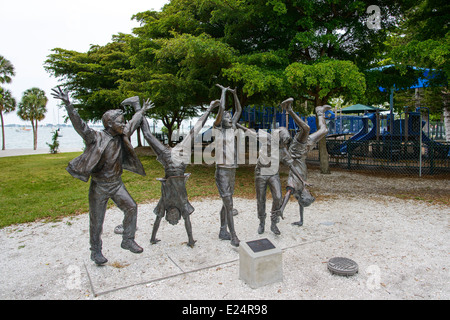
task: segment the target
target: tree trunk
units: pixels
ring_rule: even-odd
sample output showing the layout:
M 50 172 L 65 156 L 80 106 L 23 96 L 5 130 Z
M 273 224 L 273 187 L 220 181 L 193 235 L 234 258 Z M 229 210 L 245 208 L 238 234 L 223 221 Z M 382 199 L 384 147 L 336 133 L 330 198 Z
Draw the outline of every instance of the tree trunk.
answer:
M 450 142 L 450 107 L 444 107 L 443 112 L 444 122 L 444 126 L 446 133 L 446 141 L 449 142 Z
M 168 130 L 167 134 L 168 136 L 168 143 L 170 147 L 173 147 L 174 145 L 172 141 L 173 129 L 173 124 L 170 126 L 166 126 Z
M 443 105 L 443 114 L 444 126 L 446 133 L 446 141 L 449 142 L 450 142 L 450 106 L 448 105 L 448 101 L 449 91 L 446 87 L 445 89 L 441 91 L 442 95 Z
M 0 111 L 1 124 L 2 128 L 2 150 L 5 150 L 5 137 L 4 124 L 3 113 Z
M 162 121 L 164 125 L 167 129 L 168 141 L 169 146 L 172 147 L 173 147 L 173 144 L 171 140 L 172 140 L 172 136 L 174 124 L 175 123 L 174 119 L 169 120 L 167 117 L 163 117 L 162 120 Z
M 37 129 L 38 125 L 37 127 L 38 122 L 36 119 L 34 124 L 34 122 L 32 119 L 31 124 L 32 122 L 33 132 L 33 147 L 35 151 L 37 148 Z
M 320 170 L 322 174 L 329 174 L 331 173 L 329 167 L 329 155 L 327 151 L 326 144 L 326 137 L 323 137 L 318 143 L 319 154 L 320 166 Z

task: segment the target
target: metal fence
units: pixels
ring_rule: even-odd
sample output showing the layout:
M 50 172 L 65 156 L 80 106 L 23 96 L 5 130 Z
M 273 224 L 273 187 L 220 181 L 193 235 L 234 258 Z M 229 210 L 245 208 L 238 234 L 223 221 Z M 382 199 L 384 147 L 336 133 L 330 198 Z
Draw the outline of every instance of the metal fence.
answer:
M 425 142 L 415 141 L 394 141 L 387 139 L 383 141 L 365 141 L 339 140 L 327 139 L 327 149 L 329 156 L 329 162 L 330 166 L 337 166 L 345 169 L 349 169 L 394 171 L 398 173 L 424 175 L 443 174 L 450 174 L 450 142 L 438 142 L 430 140 Z M 317 148 L 308 152 L 307 161 L 312 162 L 319 162 L 319 152 Z

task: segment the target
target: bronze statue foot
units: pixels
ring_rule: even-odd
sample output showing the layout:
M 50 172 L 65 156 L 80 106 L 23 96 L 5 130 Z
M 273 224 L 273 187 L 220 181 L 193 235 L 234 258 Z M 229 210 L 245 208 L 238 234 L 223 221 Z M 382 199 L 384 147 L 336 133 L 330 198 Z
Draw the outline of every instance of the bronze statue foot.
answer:
M 194 248 L 195 244 L 197 241 L 195 240 L 191 240 L 193 241 L 189 241 L 187 244 L 187 246 L 192 247 L 190 248 Z
M 229 232 L 222 228 L 221 229 L 219 233 L 219 239 L 224 240 L 231 240 L 231 236 Z
M 130 251 L 133 253 L 141 253 L 143 252 L 143 248 L 138 245 L 133 239 L 122 240 L 121 246 L 122 248 Z
M 278 235 L 282 234 L 281 233 L 276 224 L 274 223 L 272 223 L 271 226 L 271 230 L 274 234 Z
M 101 252 L 92 252 L 91 255 L 91 260 L 92 260 L 98 265 L 102 265 L 108 262 L 108 260 L 103 256 Z
M 260 222 L 258 229 L 258 234 L 263 234 L 265 229 L 265 224 L 264 222 Z
M 151 239 L 150 242 L 152 244 L 156 244 L 162 240 L 158 239 Z
M 238 236 L 234 236 L 231 240 L 230 244 L 231 242 L 231 246 L 232 245 L 236 247 L 238 247 L 240 242 L 240 240 L 236 237 Z
M 119 225 L 114 228 L 114 233 L 117 234 L 123 234 L 124 231 L 123 226 L 122 224 Z

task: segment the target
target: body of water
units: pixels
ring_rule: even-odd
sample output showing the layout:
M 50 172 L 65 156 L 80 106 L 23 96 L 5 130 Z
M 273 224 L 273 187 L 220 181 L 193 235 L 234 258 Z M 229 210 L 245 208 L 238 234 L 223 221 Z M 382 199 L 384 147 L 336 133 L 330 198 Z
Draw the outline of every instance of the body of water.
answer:
M 5 126 L 5 141 L 6 149 L 33 149 L 33 134 L 31 125 L 21 126 Z M 58 140 L 60 145 L 59 147 L 61 151 L 68 150 L 84 150 L 84 142 L 72 126 L 60 126 L 59 136 Z M 38 134 L 37 149 L 49 148 L 48 143 L 52 143 L 53 132 L 58 128 L 55 126 L 40 126 L 38 129 Z M 191 118 L 183 121 L 180 130 L 179 134 L 183 136 L 188 133 L 199 118 Z M 160 133 L 163 126 L 161 121 L 156 122 L 148 119 L 148 122 L 152 132 Z M 131 137 L 131 142 L 134 147 L 137 147 L 137 130 Z M 104 129 L 102 125 L 93 125 L 89 124 L 90 128 L 100 131 Z M 210 118 L 205 125 L 205 127 L 210 127 L 215 119 Z M 141 132 L 141 142 L 144 147 L 148 145 Z
M 6 149 L 33 149 L 33 134 L 31 126 L 25 126 L 23 127 L 5 127 L 5 141 Z M 82 150 L 84 147 L 84 143 L 82 138 L 78 134 L 73 127 L 61 127 L 59 132 L 60 136 L 58 139 L 60 146 L 59 145 L 60 150 L 68 149 L 73 150 Z M 38 136 L 37 147 L 38 149 L 49 148 L 48 143 L 52 144 L 52 139 L 53 133 L 56 129 L 56 127 L 50 127 L 44 126 L 42 127 L 38 127 Z M 131 143 L 135 148 L 137 145 L 137 135 L 135 132 L 131 138 Z M 101 131 L 104 127 L 90 127 L 96 130 Z M 143 138 L 141 141 L 146 145 Z

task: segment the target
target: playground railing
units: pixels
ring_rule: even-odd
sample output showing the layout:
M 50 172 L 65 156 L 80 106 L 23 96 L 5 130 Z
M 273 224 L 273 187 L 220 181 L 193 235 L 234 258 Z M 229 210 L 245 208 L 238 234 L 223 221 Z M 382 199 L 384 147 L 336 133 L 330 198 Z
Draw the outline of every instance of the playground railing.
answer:
M 326 141 L 330 167 L 335 166 L 350 170 L 354 169 L 380 171 L 393 171 L 406 174 L 431 175 L 441 173 L 450 173 L 450 143 L 430 141 L 425 142 L 413 141 L 398 141 L 386 139 L 378 141 L 374 140 L 368 141 L 336 140 L 330 139 Z M 317 147 L 308 153 L 307 160 L 310 162 L 319 162 L 319 153 Z

